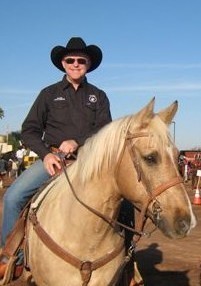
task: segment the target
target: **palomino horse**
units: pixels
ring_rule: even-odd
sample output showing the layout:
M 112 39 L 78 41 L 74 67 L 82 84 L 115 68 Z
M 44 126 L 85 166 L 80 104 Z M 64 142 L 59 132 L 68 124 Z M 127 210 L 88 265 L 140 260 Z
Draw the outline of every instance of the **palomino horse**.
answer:
M 178 171 L 177 164 L 178 151 L 169 137 L 168 126 L 176 113 L 178 104 L 175 102 L 167 108 L 155 114 L 153 111 L 154 99 L 137 114 L 119 119 L 112 122 L 103 128 L 95 135 L 86 141 L 85 145 L 79 149 L 77 160 L 55 179 L 50 182 L 31 205 L 30 218 L 28 225 L 28 261 L 32 275 L 37 285 L 42 286 L 76 286 L 80 285 L 97 286 L 111 285 L 111 281 L 118 270 L 125 257 L 124 241 L 118 227 L 114 227 L 121 201 L 124 197 L 141 210 L 141 217 L 149 216 L 161 231 L 170 238 L 181 238 L 187 235 L 196 224 L 191 205 Z

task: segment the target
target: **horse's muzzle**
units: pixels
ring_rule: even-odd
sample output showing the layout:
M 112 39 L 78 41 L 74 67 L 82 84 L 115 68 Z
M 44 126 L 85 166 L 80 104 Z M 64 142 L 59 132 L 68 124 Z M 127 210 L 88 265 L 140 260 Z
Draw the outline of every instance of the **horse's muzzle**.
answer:
M 163 217 L 162 216 L 160 221 L 158 221 L 158 228 L 168 237 L 172 239 L 176 239 L 185 237 L 190 231 L 195 224 L 192 224 L 192 219 L 190 215 L 185 215 L 178 217 L 171 223 L 165 218 Z

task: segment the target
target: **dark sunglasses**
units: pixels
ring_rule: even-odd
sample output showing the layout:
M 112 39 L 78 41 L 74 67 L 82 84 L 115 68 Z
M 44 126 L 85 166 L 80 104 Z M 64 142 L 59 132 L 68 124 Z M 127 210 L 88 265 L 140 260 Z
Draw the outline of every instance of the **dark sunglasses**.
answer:
M 77 62 L 77 63 L 82 65 L 86 65 L 88 61 L 86 59 L 82 58 L 76 58 L 78 59 L 71 58 L 67 58 L 63 60 L 68 64 L 73 64 L 76 60 Z

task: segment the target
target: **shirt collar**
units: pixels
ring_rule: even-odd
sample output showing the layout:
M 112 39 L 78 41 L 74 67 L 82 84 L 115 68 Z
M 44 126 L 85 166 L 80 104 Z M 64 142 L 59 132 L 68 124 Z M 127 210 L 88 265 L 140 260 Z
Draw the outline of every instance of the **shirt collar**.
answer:
M 71 85 L 72 87 L 71 83 L 67 80 L 66 75 L 64 75 L 62 80 L 61 83 L 63 89 L 66 89 L 70 87 Z M 87 83 L 87 78 L 85 77 L 79 87 L 82 87 L 86 85 Z

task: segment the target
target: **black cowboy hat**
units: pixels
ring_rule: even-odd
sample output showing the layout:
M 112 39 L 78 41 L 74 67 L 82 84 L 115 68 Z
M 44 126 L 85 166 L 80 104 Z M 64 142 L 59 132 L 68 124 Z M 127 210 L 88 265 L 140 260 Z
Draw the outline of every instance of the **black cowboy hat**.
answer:
M 51 54 L 51 59 L 54 65 L 60 70 L 65 72 L 61 62 L 63 57 L 68 54 L 75 52 L 79 52 L 85 54 L 90 58 L 91 64 L 90 69 L 86 72 L 90 72 L 96 69 L 100 64 L 102 60 L 102 52 L 100 48 L 98 46 L 92 45 L 87 46 L 83 39 L 79 37 L 72 37 L 68 42 L 66 46 L 66 47 L 61 46 L 57 46 L 52 49 Z

